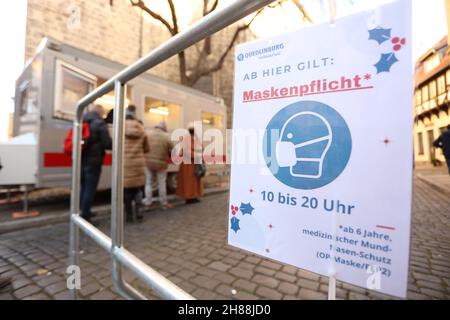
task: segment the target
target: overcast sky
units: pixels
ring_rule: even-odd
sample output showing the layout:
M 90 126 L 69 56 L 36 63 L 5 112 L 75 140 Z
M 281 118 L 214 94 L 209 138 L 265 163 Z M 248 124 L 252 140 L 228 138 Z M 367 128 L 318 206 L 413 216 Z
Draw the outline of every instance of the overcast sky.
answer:
M 26 0 L 15 0 L 13 1 L 0 1 L 0 38 L 2 41 L 2 48 L 0 52 L 0 68 L 1 72 L 0 81 L 0 142 L 6 138 L 7 132 L 8 114 L 13 111 L 13 105 L 12 98 L 14 94 L 15 81 L 22 69 L 24 64 L 25 31 L 26 19 Z M 413 18 L 413 23 L 414 49 L 413 55 L 416 60 L 419 57 L 429 48 L 437 42 L 447 33 L 444 0 L 412 0 L 414 5 Z M 319 21 L 326 18 L 323 12 L 327 10 L 327 0 L 302 0 L 306 7 L 310 9 L 315 21 Z M 355 8 L 363 8 L 375 6 L 387 1 L 385 0 L 337 0 L 340 10 L 339 14 L 344 14 L 347 9 L 349 3 L 356 3 Z M 68 0 L 58 0 L 63 1 L 71 2 Z

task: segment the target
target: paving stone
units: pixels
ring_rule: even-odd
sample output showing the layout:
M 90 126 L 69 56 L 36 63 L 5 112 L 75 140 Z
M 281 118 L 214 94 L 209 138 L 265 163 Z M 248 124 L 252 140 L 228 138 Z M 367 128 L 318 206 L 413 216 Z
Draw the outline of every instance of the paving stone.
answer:
M 282 265 L 278 263 L 266 260 L 265 260 L 260 263 L 260 266 L 275 270 L 280 270 L 282 267 Z
M 220 273 L 216 275 L 215 274 L 214 279 L 215 279 L 225 284 L 230 284 L 236 281 L 236 277 L 230 275 L 225 273 Z
M 438 277 L 431 274 L 424 274 L 417 272 L 413 271 L 413 277 L 417 280 L 424 280 L 427 282 L 431 282 L 440 283 L 441 281 Z
M 225 272 L 231 268 L 231 266 L 222 262 L 219 261 L 215 261 L 208 265 L 208 267 L 219 271 Z
M 298 295 L 299 298 L 305 300 L 325 300 L 327 299 L 327 295 L 323 293 L 319 292 L 304 288 L 301 288 Z
M 82 296 L 86 297 L 100 291 L 101 287 L 98 283 L 94 282 L 92 282 L 84 286 L 83 285 L 79 291 L 79 292 Z
M 56 282 L 63 281 L 67 281 L 59 276 L 55 275 L 51 275 L 49 276 L 45 276 L 45 277 L 41 279 L 36 282 L 38 286 L 45 287 Z
M 253 274 L 253 272 L 249 270 L 244 269 L 235 267 L 236 268 L 231 268 L 229 271 L 229 273 L 237 277 L 246 279 L 248 280 L 252 278 Z
M 254 256 L 249 256 L 245 258 L 245 261 L 251 263 L 255 265 L 261 262 L 262 259 Z
M 46 287 L 45 287 L 44 291 L 48 294 L 50 295 L 54 295 L 64 290 L 68 290 L 66 281 L 59 281 L 61 282 L 57 282 Z
M 280 293 L 276 290 L 262 286 L 258 286 L 256 290 L 256 295 L 261 297 L 264 299 L 276 300 L 280 300 L 282 298 L 282 294 Z
M 319 281 L 320 277 L 320 276 L 311 272 L 310 272 L 303 270 L 299 270 L 298 269 L 297 274 L 298 277 L 310 280 Z
M 202 288 L 208 289 L 212 290 L 220 284 L 220 282 L 212 278 L 207 277 L 202 275 L 200 275 L 190 279 L 190 282 Z
M 0 301 L 5 300 L 15 300 L 14 296 L 11 293 L 7 292 L 0 292 Z
M 250 293 L 254 292 L 257 286 L 254 282 L 251 282 L 247 280 L 243 279 L 238 279 L 237 281 L 233 283 L 233 287 L 237 288 L 235 289 L 237 290 L 241 289 L 245 291 Z
M 278 272 L 274 275 L 277 279 L 292 283 L 295 283 L 297 279 L 297 277 L 291 274 L 283 272 L 279 271 L 281 272 Z
M 201 288 L 197 288 L 199 289 L 194 290 L 192 294 L 196 299 L 201 300 L 211 300 L 216 298 L 216 293 L 214 293 L 208 290 Z
M 26 286 L 32 283 L 32 281 L 30 279 L 26 278 L 19 278 L 21 279 L 13 280 L 11 284 L 13 290 L 17 290 Z
M 40 291 L 42 289 L 35 285 L 28 285 L 24 287 L 15 291 L 14 290 L 14 295 L 15 295 L 17 299 L 23 299 L 36 293 Z
M 280 281 L 274 278 L 267 276 L 261 275 L 257 274 L 259 275 L 255 275 L 251 280 L 252 282 L 271 288 L 277 288 L 280 283 Z
M 102 290 L 90 296 L 90 300 L 111 300 L 118 296 L 109 290 Z
M 37 294 L 24 298 L 24 300 L 50 300 L 50 299 L 46 294 L 42 293 L 37 293 Z
M 276 272 L 275 270 L 260 266 L 256 266 L 254 270 L 256 274 L 257 273 L 263 274 L 269 276 L 274 276 Z
M 420 290 L 422 294 L 423 294 L 432 298 L 439 299 L 445 299 L 446 297 L 445 293 L 444 292 L 431 289 L 425 288 L 421 288 Z
M 299 287 L 291 283 L 287 282 L 281 282 L 279 287 L 278 288 L 279 291 L 287 295 L 295 295 L 299 291 Z
M 408 299 L 415 300 L 428 300 L 431 298 L 427 296 L 426 295 L 414 292 L 408 292 L 407 297 Z
M 366 295 L 354 292 L 350 292 L 349 295 L 349 299 L 352 300 L 369 300 L 371 299 L 367 296 Z
M 283 265 L 282 271 L 284 272 L 292 275 L 296 275 L 296 274 L 298 270 L 299 269 L 293 266 L 285 265 L 284 267 Z
M 297 282 L 297 284 L 299 287 L 313 290 L 318 290 L 319 288 L 319 283 L 320 282 L 311 280 L 305 279 L 299 279 Z

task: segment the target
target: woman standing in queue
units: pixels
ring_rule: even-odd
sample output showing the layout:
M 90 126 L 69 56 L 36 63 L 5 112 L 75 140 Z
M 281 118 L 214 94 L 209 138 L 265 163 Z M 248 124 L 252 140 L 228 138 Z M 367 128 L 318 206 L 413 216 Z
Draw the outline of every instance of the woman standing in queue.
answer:
M 198 138 L 195 134 L 194 125 L 190 124 L 188 128 L 189 134 L 183 138 L 181 153 L 179 154 L 182 158 L 177 179 L 177 184 L 176 195 L 186 200 L 186 204 L 190 204 L 200 202 L 199 198 L 203 196 L 204 188 L 202 179 L 203 174 L 199 173 L 199 166 L 205 167 L 201 164 L 196 162 L 195 160 L 202 162 L 202 147 Z
M 143 218 L 142 209 L 143 190 L 145 185 L 145 168 L 146 164 L 145 160 L 145 156 L 150 150 L 147 136 L 144 127 L 140 121 L 136 119 L 136 106 L 130 105 L 126 110 L 125 133 L 124 158 L 124 200 L 126 215 L 126 219 L 128 222 L 133 221 L 134 213 L 136 213 L 136 217 L 140 222 Z M 134 203 L 134 211 L 133 208 L 133 201 Z

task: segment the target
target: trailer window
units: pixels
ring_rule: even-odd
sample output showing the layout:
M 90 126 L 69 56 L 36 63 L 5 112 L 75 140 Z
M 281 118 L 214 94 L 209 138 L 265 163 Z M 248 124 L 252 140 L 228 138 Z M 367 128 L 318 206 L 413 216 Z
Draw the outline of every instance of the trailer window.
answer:
M 158 124 L 163 121 L 166 122 L 167 127 L 170 132 L 180 127 L 180 121 L 181 109 L 180 105 L 169 102 L 148 97 L 145 98 L 144 117 L 144 123 L 146 128 L 152 128 Z
M 69 120 L 73 120 L 75 115 L 75 110 L 77 102 L 95 88 L 96 78 L 93 76 L 60 61 L 57 61 L 55 88 L 55 98 L 54 115 L 55 117 Z
M 107 112 L 108 112 L 114 108 L 115 104 L 115 99 L 114 90 L 110 92 L 97 99 L 97 100 L 93 103 L 102 105 L 106 111 Z M 125 107 L 128 107 L 131 101 L 132 93 L 132 86 L 128 85 L 125 86 L 126 90 Z M 97 83 L 97 87 L 98 87 L 104 84 L 107 80 L 108 79 L 98 78 Z
M 223 127 L 223 115 L 211 113 L 209 112 L 202 112 L 202 122 L 205 127 L 212 127 L 222 129 Z

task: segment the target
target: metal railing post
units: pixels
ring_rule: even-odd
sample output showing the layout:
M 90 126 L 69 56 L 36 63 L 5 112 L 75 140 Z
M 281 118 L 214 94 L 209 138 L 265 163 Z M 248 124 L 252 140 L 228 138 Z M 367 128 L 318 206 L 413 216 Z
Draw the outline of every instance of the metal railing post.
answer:
M 111 237 L 112 243 L 111 247 L 112 269 L 112 280 L 115 287 L 118 291 L 128 299 L 146 299 L 144 296 L 135 290 L 125 282 L 122 276 L 122 267 L 115 256 L 114 249 L 123 247 L 124 217 L 123 206 L 124 208 L 123 193 L 123 181 L 124 153 L 123 151 L 125 139 L 124 131 L 125 125 L 125 108 L 124 104 L 125 98 L 125 85 L 116 79 L 115 84 L 115 103 L 113 123 L 112 178 L 111 207 L 112 211 L 111 220 Z
M 79 216 L 80 212 L 80 194 L 81 160 L 81 147 L 82 125 L 82 118 L 84 109 L 86 105 L 77 105 L 77 113 L 75 118 L 73 127 L 72 154 L 72 181 L 70 217 L 69 263 L 70 266 L 79 266 L 79 230 L 76 224 L 72 220 L 72 216 Z M 70 289 L 69 296 L 72 300 L 77 299 L 77 289 L 73 287 Z

